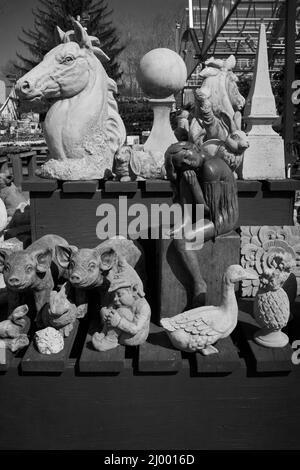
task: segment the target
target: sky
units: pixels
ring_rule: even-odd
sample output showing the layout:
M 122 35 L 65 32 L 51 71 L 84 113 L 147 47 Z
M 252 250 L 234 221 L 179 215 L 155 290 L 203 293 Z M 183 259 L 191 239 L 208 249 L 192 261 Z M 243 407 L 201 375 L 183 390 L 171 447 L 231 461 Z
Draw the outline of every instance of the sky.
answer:
M 15 52 L 18 51 L 26 54 L 26 50 L 18 40 L 18 36 L 22 35 L 22 28 L 29 29 L 33 24 L 33 20 L 32 9 L 36 7 L 40 0 L 0 0 L 0 70 L 6 64 L 9 59 L 15 59 Z M 188 6 L 188 0 L 108 0 L 109 5 L 114 11 L 112 18 L 116 27 L 122 28 L 122 17 L 130 15 L 137 21 L 141 19 L 149 18 L 149 20 L 159 13 L 167 13 L 171 8 Z M 0 71 L 0 78 L 3 78 Z

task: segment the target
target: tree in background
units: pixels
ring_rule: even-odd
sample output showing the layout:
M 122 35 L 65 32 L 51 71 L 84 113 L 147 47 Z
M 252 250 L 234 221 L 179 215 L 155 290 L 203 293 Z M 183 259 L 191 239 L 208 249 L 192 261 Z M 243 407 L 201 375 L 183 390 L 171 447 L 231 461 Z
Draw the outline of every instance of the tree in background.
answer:
M 123 51 L 120 55 L 120 62 L 123 73 L 122 77 L 123 83 L 123 93 L 132 96 L 139 96 L 141 91 L 136 79 L 136 73 L 140 60 L 144 54 L 155 48 L 163 47 L 175 50 L 176 46 L 176 24 L 181 18 L 183 14 L 182 9 L 171 11 L 164 15 L 160 14 L 156 15 L 152 21 L 147 20 L 136 22 L 131 17 L 123 18 L 122 23 L 121 40 L 125 46 Z
M 116 80 L 120 79 L 121 75 L 120 67 L 117 58 L 120 53 L 123 49 L 119 44 L 119 39 L 117 35 L 116 30 L 110 19 L 113 10 L 108 10 L 108 2 L 105 0 L 39 0 L 39 6 L 33 10 L 34 20 L 33 28 L 27 30 L 23 29 L 23 37 L 18 39 L 29 49 L 30 56 L 26 57 L 17 53 L 18 60 L 11 62 L 7 65 L 10 75 L 14 75 L 15 78 L 24 74 L 30 70 L 40 62 L 45 54 L 55 46 L 55 26 L 58 25 L 64 32 L 72 29 L 71 17 L 75 18 L 79 16 L 82 24 L 86 27 L 89 35 L 96 36 L 100 41 L 102 50 L 112 59 L 108 63 L 104 65 L 109 76 Z

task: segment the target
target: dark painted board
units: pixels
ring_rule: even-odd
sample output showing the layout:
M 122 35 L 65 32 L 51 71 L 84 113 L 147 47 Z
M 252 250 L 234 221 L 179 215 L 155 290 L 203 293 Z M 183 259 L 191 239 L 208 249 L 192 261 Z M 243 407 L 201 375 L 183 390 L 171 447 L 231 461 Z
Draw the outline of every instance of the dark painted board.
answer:
M 250 192 L 243 192 L 239 193 L 239 217 L 238 226 L 249 225 L 293 225 L 293 221 L 294 199 L 295 193 L 286 191 L 276 191 L 272 192 L 268 191 L 260 191 L 256 193 Z
M 94 193 L 98 188 L 99 184 L 98 180 L 92 180 L 90 181 L 67 181 L 62 184 L 62 189 L 64 193 Z
M 37 192 L 52 192 L 56 190 L 58 186 L 58 182 L 56 180 L 48 179 L 44 179 L 36 177 L 35 178 L 25 179 L 23 179 L 22 184 L 22 190 L 24 191 Z M 32 195 L 31 193 L 30 198 L 34 197 L 33 193 Z
M 233 343 L 231 337 L 229 337 L 218 341 L 214 346 L 218 349 L 219 353 L 207 356 L 203 356 L 200 352 L 195 354 L 196 370 L 198 374 L 210 374 L 214 375 L 223 374 L 228 374 L 239 368 L 241 365 L 241 360 L 240 360 L 236 346 Z
M 261 190 L 262 183 L 260 181 L 256 181 L 238 180 L 237 181 L 238 192 L 257 192 Z
M 145 191 L 148 192 L 173 192 L 172 185 L 170 181 L 158 180 L 146 180 L 145 183 Z
M 293 351 L 290 344 L 283 348 L 266 348 L 257 344 L 253 339 L 253 335 L 259 328 L 251 315 L 240 310 L 239 315 L 239 322 L 240 332 L 244 334 L 244 338 L 248 345 L 248 353 L 250 353 L 254 362 L 256 372 L 261 373 L 286 373 L 291 371 L 293 367 L 291 359 Z
M 159 254 L 159 274 L 157 287 L 159 292 L 160 300 L 160 317 L 170 317 L 182 312 L 192 307 L 192 301 L 190 289 L 191 281 L 184 270 L 182 263 L 175 248 L 173 241 L 169 240 L 158 240 Z M 195 252 L 203 279 L 205 280 L 207 287 L 206 299 L 205 300 L 206 305 L 219 305 L 221 300 L 221 281 L 223 273 L 228 266 L 232 264 L 238 264 L 240 259 L 240 238 L 235 231 L 230 234 L 215 239 L 217 240 L 207 242 L 202 249 Z
M 140 189 L 133 193 L 123 194 L 124 207 L 119 202 L 119 195 L 98 190 L 94 193 L 64 193 L 59 190 L 57 190 L 52 193 L 46 192 L 33 192 L 30 194 L 32 207 L 31 212 L 32 231 L 34 239 L 38 238 L 48 233 L 56 233 L 67 239 L 69 243 L 82 247 L 92 248 L 98 245 L 102 241 L 97 236 L 96 229 L 101 217 L 96 215 L 97 210 L 102 203 L 110 203 L 115 209 L 118 221 L 118 215 L 121 211 L 123 219 L 127 207 L 133 204 L 140 203 L 144 203 L 150 215 L 151 209 L 151 205 L 160 202 L 172 203 L 172 198 L 170 194 L 165 200 L 159 199 L 155 193 L 142 198 Z M 136 217 L 128 217 L 128 221 L 132 220 Z
M 166 333 L 162 328 L 152 324 L 151 326 L 150 333 L 146 342 L 139 347 L 137 369 L 138 367 L 138 372 L 145 373 L 155 373 L 159 372 L 170 373 L 176 373 L 182 366 L 182 362 L 181 353 L 173 347 Z
M 176 374 L 97 376 L 86 377 L 68 369 L 61 376 L 19 376 L 16 369 L 0 377 L 0 413 L 1 449 L 70 450 L 112 450 L 109 455 L 116 449 L 181 450 L 198 456 L 199 449 L 222 450 L 299 449 L 300 393 L 299 377 L 293 375 L 270 377 L 248 377 L 246 371 L 241 368 L 228 376 L 200 377 L 190 377 L 186 370 L 181 370 Z
M 289 191 L 287 192 L 293 191 L 300 190 L 300 180 L 292 179 L 286 179 L 284 180 L 265 180 L 264 184 L 268 190 L 273 191 Z
M 63 350 L 60 353 L 48 355 L 44 355 L 39 353 L 32 341 L 27 350 L 21 362 L 21 367 L 23 372 L 30 373 L 58 373 L 62 372 L 65 368 L 77 333 L 78 327 L 78 320 L 74 326 L 73 330 L 67 338 L 64 338 L 65 345 Z
M 13 353 L 8 349 L 7 348 L 3 349 L 0 346 L 0 372 L 5 372 L 9 369 L 11 362 L 13 358 Z
M 105 193 L 106 192 L 121 193 L 125 193 L 136 192 L 138 188 L 138 183 L 136 182 L 125 182 L 111 181 L 107 181 L 104 186 Z
M 125 346 L 118 346 L 117 348 L 104 352 L 96 351 L 93 347 L 91 340 L 93 333 L 101 330 L 100 321 L 94 314 L 90 322 L 83 349 L 79 361 L 79 371 L 82 373 L 104 373 L 113 374 L 121 372 L 124 368 L 125 364 Z

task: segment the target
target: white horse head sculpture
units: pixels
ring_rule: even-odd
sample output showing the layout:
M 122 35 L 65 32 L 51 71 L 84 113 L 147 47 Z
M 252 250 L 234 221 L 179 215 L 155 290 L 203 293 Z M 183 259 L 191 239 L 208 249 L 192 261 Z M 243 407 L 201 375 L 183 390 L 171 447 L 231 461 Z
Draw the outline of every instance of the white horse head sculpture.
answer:
M 102 178 L 106 169 L 112 167 L 113 157 L 116 152 L 124 143 L 126 136 L 125 128 L 122 120 L 118 113 L 118 109 L 113 93 L 117 91 L 116 83 L 109 78 L 100 61 L 109 60 L 108 56 L 100 49 L 99 39 L 89 36 L 79 22 L 73 20 L 73 31 L 64 32 L 57 27 L 57 37 L 62 42 L 46 54 L 42 62 L 20 79 L 17 83 L 16 90 L 21 100 L 29 101 L 35 104 L 35 110 L 39 103 L 44 106 L 47 102 L 49 107 L 44 124 L 44 133 L 52 160 L 46 163 L 41 171 L 41 176 L 63 179 L 81 179 Z
M 235 66 L 236 62 L 235 57 L 232 55 L 225 60 L 215 59 L 212 57 L 205 62 L 206 67 L 200 72 L 200 76 L 204 79 L 200 90 L 207 90 L 210 95 L 210 99 L 214 113 L 218 118 L 223 113 L 227 114 L 232 120 L 236 111 L 241 111 L 245 104 L 245 99 L 239 92 L 237 85 L 238 77 L 234 74 L 232 70 Z

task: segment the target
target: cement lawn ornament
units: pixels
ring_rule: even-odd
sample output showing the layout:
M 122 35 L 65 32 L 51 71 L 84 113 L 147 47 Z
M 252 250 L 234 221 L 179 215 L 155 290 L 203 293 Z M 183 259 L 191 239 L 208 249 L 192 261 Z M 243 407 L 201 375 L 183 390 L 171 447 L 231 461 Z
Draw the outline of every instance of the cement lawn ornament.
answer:
M 151 310 L 149 305 L 146 300 L 141 281 L 134 270 L 124 264 L 122 268 L 113 278 L 110 286 L 103 302 L 104 304 L 100 313 L 103 326 L 102 331 L 94 333 L 92 340 L 94 348 L 99 351 L 104 351 L 116 348 L 120 344 L 131 346 L 135 346 L 140 345 L 146 341 L 149 333 Z
M 14 252 L 10 252 L 5 249 L 0 248 L 0 271 L 3 272 L 5 284 L 6 284 L 8 297 L 8 309 L 9 315 L 17 307 L 21 304 L 22 295 L 28 292 L 32 292 L 34 296 L 37 316 L 36 319 L 37 323 L 44 307 L 49 303 L 50 294 L 54 287 L 54 280 L 53 276 L 62 276 L 63 271 L 57 263 L 55 251 L 56 245 L 63 245 L 68 246 L 68 243 L 63 238 L 56 235 L 45 235 L 31 244 L 26 250 L 19 250 Z
M 4 239 L 3 238 L 3 232 L 7 225 L 8 221 L 7 211 L 4 203 L 1 198 L 0 200 L 0 238 Z
M 112 170 L 113 174 L 115 174 L 117 180 L 122 181 L 129 181 L 151 179 L 159 179 L 163 177 L 162 168 L 164 161 L 164 155 L 160 152 L 148 152 L 144 151 L 143 146 L 135 146 L 132 148 L 129 146 L 123 146 L 116 154 L 114 158 L 114 162 Z
M 87 310 L 87 305 L 86 290 L 97 289 L 104 287 L 108 287 L 115 273 L 122 267 L 123 263 L 128 263 L 133 267 L 141 264 L 142 253 L 136 245 L 130 240 L 123 238 L 116 238 L 104 241 L 94 249 L 78 249 L 72 246 L 58 245 L 56 248 L 56 256 L 61 269 L 65 270 L 70 283 L 76 290 L 75 294 L 80 298 L 75 300 L 78 310 L 78 317 L 84 316 Z M 120 256 L 124 261 L 120 263 Z
M 185 85 L 187 77 L 187 71 L 185 63 L 179 54 L 167 48 L 157 48 L 148 52 L 141 58 L 137 73 L 137 79 L 143 91 L 149 99 L 149 102 L 153 110 L 154 116 L 153 124 L 150 135 L 144 145 L 145 151 L 160 152 L 164 154 L 168 147 L 177 140 L 171 127 L 170 120 L 170 113 L 172 108 L 175 103 L 174 94 L 178 93 Z
M 221 234 L 227 233 L 235 227 L 238 219 L 238 206 L 236 182 L 231 170 L 223 160 L 206 148 L 206 152 L 189 142 L 179 142 L 170 146 L 165 155 L 165 167 L 168 179 L 174 182 L 177 190 L 178 200 L 179 204 L 202 204 L 204 207 L 204 214 L 205 218 L 203 226 L 204 234 L 204 241 Z
M 6 348 L 13 352 L 15 352 L 25 347 L 29 344 L 29 340 L 27 335 L 30 325 L 30 320 L 27 315 L 28 311 L 28 305 L 21 305 L 15 309 L 8 317 L 7 320 L 0 322 L 0 339 L 1 343 L 4 343 Z
M 52 327 L 47 327 L 47 328 L 40 330 L 35 333 L 34 340 L 37 349 L 40 353 L 45 355 L 56 354 L 60 352 L 64 349 L 64 341 L 63 334 L 59 331 Z
M 222 283 L 222 302 L 220 306 L 207 306 L 195 308 L 169 318 L 165 318 L 161 319 L 161 324 L 166 331 L 173 345 L 179 349 L 188 352 L 199 352 L 206 355 L 218 353 L 218 349 L 214 346 L 217 341 L 221 339 L 229 336 L 236 326 L 238 314 L 238 307 L 235 294 L 234 285 L 244 279 L 252 279 L 257 278 L 256 273 L 247 271 L 238 265 L 232 265 L 224 272 Z
M 74 328 L 74 324 L 77 318 L 77 307 L 75 303 L 71 297 L 71 288 L 70 284 L 66 281 L 61 287 L 59 291 L 52 291 L 50 294 L 49 310 L 48 308 L 43 316 L 43 323 L 45 327 L 50 326 L 58 330 L 62 333 L 64 337 L 68 337 L 70 333 Z
M 38 173 L 42 177 L 66 180 L 83 180 L 103 178 L 106 170 L 111 169 L 115 153 L 124 144 L 126 136 L 125 127 L 119 114 L 114 94 L 117 90 L 116 83 L 108 77 L 100 61 L 109 59 L 100 49 L 96 38 L 90 37 L 80 23 L 73 19 L 73 26 L 74 30 L 64 33 L 60 30 L 58 35 L 61 43 L 44 56 L 43 61 L 19 80 L 16 86 L 16 91 L 20 100 L 38 104 L 44 107 L 46 102 L 49 109 L 44 122 L 44 133 L 51 159 L 42 166 Z
M 4 203 L 6 208 L 8 217 L 12 217 L 15 214 L 16 210 L 23 206 L 28 204 L 28 201 L 23 194 L 15 185 L 13 182 L 13 176 L 7 173 L 0 173 L 0 197 Z
M 206 133 L 205 140 L 214 139 L 226 140 L 227 136 L 235 130 L 241 130 L 241 111 L 245 104 L 245 99 L 239 92 L 237 85 L 238 78 L 232 71 L 236 63 L 235 57 L 232 54 L 228 59 L 224 60 L 211 58 L 205 62 L 205 68 L 200 72 L 200 76 L 204 79 L 200 89 L 196 90 L 195 94 L 198 111 L 196 114 L 201 121 Z
M 196 90 L 196 94 L 199 113 L 201 117 L 201 121 L 206 131 L 205 142 L 201 143 L 197 142 L 198 147 L 209 156 L 214 156 L 216 155 L 223 159 L 230 167 L 234 172 L 241 165 L 244 152 L 249 147 L 248 136 L 240 129 L 231 115 L 224 112 L 220 112 L 220 118 L 215 115 L 213 111 L 213 105 L 210 98 L 211 96 L 211 91 L 203 89 Z
M 280 330 L 287 325 L 290 314 L 290 303 L 288 295 L 282 287 L 290 273 L 294 263 L 293 256 L 289 253 L 283 253 L 281 250 L 273 253 L 272 259 L 269 268 L 265 267 L 264 271 L 260 278 L 260 288 L 257 295 L 254 307 L 254 316 L 261 329 L 255 334 L 254 338 L 257 343 L 266 347 L 283 347 L 287 345 L 289 341 L 288 336 Z

